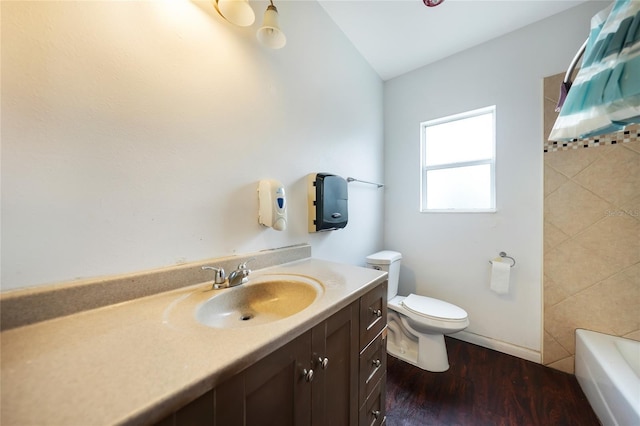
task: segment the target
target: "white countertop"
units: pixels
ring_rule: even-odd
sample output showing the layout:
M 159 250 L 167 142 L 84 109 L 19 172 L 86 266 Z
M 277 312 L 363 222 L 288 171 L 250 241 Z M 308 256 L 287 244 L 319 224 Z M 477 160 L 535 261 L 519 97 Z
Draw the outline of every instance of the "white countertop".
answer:
M 1 354 L 0 425 L 72 425 L 145 424 L 160 420 L 176 408 L 199 396 L 216 385 L 304 332 L 358 298 L 386 278 L 386 272 L 314 259 L 306 259 L 255 271 L 249 280 L 258 280 L 264 274 L 296 274 L 313 278 L 322 284 L 324 292 L 308 308 L 290 317 L 267 324 L 228 329 L 215 329 L 200 324 L 194 319 L 195 306 L 213 296 L 229 290 L 211 290 L 211 283 L 203 283 L 164 293 L 9 330 L 0 334 Z

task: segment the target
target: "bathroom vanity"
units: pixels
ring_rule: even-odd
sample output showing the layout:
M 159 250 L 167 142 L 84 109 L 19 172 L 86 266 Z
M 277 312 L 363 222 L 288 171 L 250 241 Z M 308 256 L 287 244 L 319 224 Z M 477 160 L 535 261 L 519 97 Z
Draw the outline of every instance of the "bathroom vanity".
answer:
M 0 423 L 4 426 L 31 424 L 141 424 L 177 425 L 188 424 L 227 425 L 275 424 L 282 425 L 358 425 L 385 424 L 384 409 L 386 362 L 386 272 L 307 258 L 274 266 L 254 270 L 247 285 L 277 275 L 318 281 L 321 289 L 319 296 L 307 307 L 290 316 L 267 323 L 227 328 L 207 327 L 196 320 L 194 310 L 205 301 L 232 290 L 212 290 L 209 281 L 164 292 L 4 330 L 0 336 L 2 347 Z M 40 299 L 55 304 L 62 303 L 52 294 Z M 3 295 L 3 306 L 9 306 L 7 296 Z
M 386 282 L 378 285 L 357 300 L 283 346 L 160 421 L 157 426 L 172 426 L 201 424 L 233 426 L 240 425 L 382 425 L 385 419 L 386 339 Z

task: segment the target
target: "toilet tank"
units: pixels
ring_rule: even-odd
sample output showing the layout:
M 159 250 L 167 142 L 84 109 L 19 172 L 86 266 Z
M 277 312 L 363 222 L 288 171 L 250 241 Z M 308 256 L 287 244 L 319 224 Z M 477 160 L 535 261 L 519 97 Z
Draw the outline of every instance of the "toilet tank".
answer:
M 366 261 L 367 267 L 388 272 L 388 300 L 390 300 L 397 295 L 399 278 L 400 265 L 402 257 L 401 253 L 393 251 L 385 250 L 373 254 L 366 257 Z

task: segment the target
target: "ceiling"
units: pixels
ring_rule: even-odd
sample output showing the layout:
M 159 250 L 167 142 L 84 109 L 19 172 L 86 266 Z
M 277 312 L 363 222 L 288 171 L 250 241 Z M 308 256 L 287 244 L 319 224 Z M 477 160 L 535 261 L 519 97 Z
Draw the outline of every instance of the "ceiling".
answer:
M 318 0 L 321 5 L 379 75 L 385 81 L 438 60 L 480 44 L 575 6 L 589 0 L 447 0 L 435 7 L 426 7 L 421 0 Z

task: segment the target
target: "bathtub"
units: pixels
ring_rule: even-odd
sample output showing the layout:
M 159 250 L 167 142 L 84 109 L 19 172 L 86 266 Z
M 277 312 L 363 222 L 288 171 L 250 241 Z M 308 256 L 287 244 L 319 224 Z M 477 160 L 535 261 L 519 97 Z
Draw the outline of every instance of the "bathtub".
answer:
M 623 426 L 640 425 L 640 342 L 586 330 L 578 329 L 576 335 L 575 374 L 581 387 L 599 419 L 605 426 L 616 425 Z

